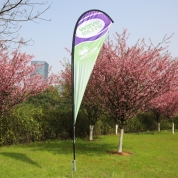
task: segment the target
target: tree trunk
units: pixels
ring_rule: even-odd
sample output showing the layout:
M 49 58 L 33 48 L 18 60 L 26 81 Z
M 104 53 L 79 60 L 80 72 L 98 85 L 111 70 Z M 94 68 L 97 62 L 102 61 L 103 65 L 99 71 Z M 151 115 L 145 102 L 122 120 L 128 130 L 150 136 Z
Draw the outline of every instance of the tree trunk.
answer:
M 93 133 L 94 125 L 90 125 L 90 129 L 89 140 L 92 141 L 93 139 Z
M 172 122 L 172 134 L 174 134 L 174 122 Z
M 115 127 L 115 133 L 117 136 L 118 132 L 118 124 L 116 124 Z
M 123 138 L 124 130 L 123 126 L 120 130 L 120 137 L 119 141 L 118 152 L 121 153 L 122 153 L 122 148 Z
M 160 132 L 160 122 L 158 122 L 158 132 Z

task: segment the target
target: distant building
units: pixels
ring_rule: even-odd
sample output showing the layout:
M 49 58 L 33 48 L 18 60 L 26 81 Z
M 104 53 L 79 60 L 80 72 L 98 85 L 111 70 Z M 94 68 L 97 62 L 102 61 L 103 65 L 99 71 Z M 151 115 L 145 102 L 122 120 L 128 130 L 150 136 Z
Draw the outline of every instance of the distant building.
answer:
M 45 80 L 48 76 L 49 64 L 47 62 L 43 61 L 31 61 L 31 65 L 37 64 L 37 68 L 36 69 L 35 74 L 39 74 L 43 76 L 44 76 Z

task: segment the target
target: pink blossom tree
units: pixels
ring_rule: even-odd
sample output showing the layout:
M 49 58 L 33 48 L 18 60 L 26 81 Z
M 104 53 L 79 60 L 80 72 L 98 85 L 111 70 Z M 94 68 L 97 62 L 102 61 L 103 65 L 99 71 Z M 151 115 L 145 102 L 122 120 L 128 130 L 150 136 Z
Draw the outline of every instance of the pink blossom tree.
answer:
M 81 108 L 87 117 L 89 122 L 89 129 L 90 131 L 89 136 L 89 140 L 92 141 L 93 139 L 93 134 L 94 126 L 99 119 L 102 114 L 104 114 L 102 106 L 102 97 L 100 94 L 99 87 L 97 86 L 101 83 L 100 82 L 96 77 L 94 73 L 96 72 L 94 70 L 94 72 L 91 76 L 85 91 L 83 99 L 81 104 Z M 71 90 L 71 67 L 69 63 L 64 62 L 63 67 L 64 65 L 64 69 L 60 74 L 60 82 L 59 82 L 63 89 L 63 95 L 68 97 L 71 96 L 72 91 Z M 67 90 L 68 92 L 66 92 Z M 67 93 L 67 95 L 65 94 Z
M 95 71 L 96 70 L 94 70 L 91 76 L 88 84 L 86 88 L 82 102 L 81 108 L 86 115 L 89 121 L 89 127 L 90 131 L 89 138 L 90 141 L 93 140 L 93 134 L 94 126 L 99 119 L 100 119 L 101 115 L 105 114 L 102 103 L 103 102 L 103 98 L 101 94 L 100 93 L 100 88 L 97 86 L 100 85 L 100 82 L 97 77 L 96 79 Z
M 144 39 L 137 42 L 134 46 L 130 47 L 127 46 L 127 39 L 126 30 L 121 34 L 116 33 L 115 37 L 116 43 L 109 42 L 105 44 L 99 56 L 94 69 L 96 75 L 100 80 L 99 90 L 101 95 L 104 96 L 103 102 L 106 110 L 108 111 L 118 124 L 120 127 L 120 138 L 119 142 L 118 151 L 120 154 L 122 151 L 122 146 L 124 129 L 124 125 L 128 119 L 130 119 L 141 111 L 142 108 L 151 100 L 169 91 L 171 87 L 174 87 L 178 84 L 175 82 L 178 78 L 177 72 L 178 66 L 178 62 L 172 58 L 170 54 L 165 48 L 159 46 L 169 39 L 164 38 L 162 42 L 155 47 L 154 47 L 152 43 L 148 46 L 145 43 Z
M 0 119 L 2 119 L 3 114 L 6 112 L 10 112 L 13 107 L 18 104 L 22 102 L 29 97 L 37 94 L 40 93 L 50 85 L 54 83 L 57 76 L 53 75 L 52 75 L 45 80 L 41 75 L 34 74 L 36 67 L 35 65 L 31 66 L 29 64 L 31 60 L 33 57 L 32 55 L 28 55 L 25 53 L 21 53 L 17 50 L 11 53 L 7 52 L 5 49 L 1 49 L 0 52 L 0 106 L 0 115 L 1 115 Z
M 156 47 L 150 42 L 149 46 L 146 45 L 144 39 L 140 40 L 132 47 L 128 47 L 127 42 L 128 37 L 125 29 L 122 34 L 116 33 L 115 39 L 116 43 L 109 41 L 104 45 L 97 60 L 95 65 L 88 85 L 85 94 L 84 99 L 86 96 L 91 99 L 92 103 L 86 103 L 90 105 L 96 101 L 100 101 L 100 104 L 97 103 L 100 108 L 105 108 L 105 112 L 109 113 L 115 121 L 120 127 L 120 138 L 119 142 L 118 151 L 120 154 L 122 151 L 122 147 L 124 130 L 124 126 L 127 120 L 130 119 L 140 112 L 146 105 L 148 103 L 155 98 L 169 92 L 171 88 L 177 87 L 177 82 L 178 77 L 177 72 L 178 66 L 178 62 L 172 58 L 166 47 L 161 47 L 160 45 L 165 43 L 169 38 L 164 37 L 162 41 Z M 62 76 L 64 84 L 67 80 L 70 86 L 71 83 L 71 77 L 70 70 L 68 67 L 61 75 Z M 93 108 L 90 107 L 92 112 Z
M 152 113 L 156 116 L 156 119 L 158 123 L 158 131 L 160 131 L 160 124 L 161 116 L 166 118 L 170 120 L 172 123 L 172 132 L 174 135 L 174 119 L 176 116 L 178 112 L 178 91 L 170 91 L 154 99 L 150 102 L 149 108 Z

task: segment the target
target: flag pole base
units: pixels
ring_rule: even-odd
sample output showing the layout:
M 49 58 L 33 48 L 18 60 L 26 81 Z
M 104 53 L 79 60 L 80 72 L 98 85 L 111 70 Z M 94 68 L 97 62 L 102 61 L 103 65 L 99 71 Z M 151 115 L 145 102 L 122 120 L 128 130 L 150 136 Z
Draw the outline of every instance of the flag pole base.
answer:
M 76 160 L 73 160 L 72 163 L 73 163 L 73 167 L 72 170 L 75 171 L 76 171 Z

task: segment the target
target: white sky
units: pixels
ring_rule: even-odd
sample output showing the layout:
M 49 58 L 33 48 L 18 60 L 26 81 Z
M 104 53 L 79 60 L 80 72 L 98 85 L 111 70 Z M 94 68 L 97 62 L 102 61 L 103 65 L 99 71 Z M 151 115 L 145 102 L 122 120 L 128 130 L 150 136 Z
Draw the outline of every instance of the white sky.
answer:
M 52 70 L 55 74 L 62 69 L 62 67 L 59 61 L 65 58 L 70 59 L 70 55 L 66 52 L 65 48 L 71 49 L 72 43 L 72 39 L 74 27 L 80 15 L 86 11 L 92 9 L 98 9 L 103 11 L 107 13 L 114 21 L 114 23 L 111 27 L 110 31 L 110 35 L 112 35 L 116 32 L 121 33 L 123 28 L 127 29 L 130 35 L 129 40 L 130 45 L 134 44 L 139 38 L 143 38 L 147 39 L 151 38 L 155 45 L 160 42 L 165 34 L 170 35 L 174 33 L 168 48 L 171 53 L 173 57 L 178 57 L 178 0 L 62 0 L 64 1 L 56 0 L 49 0 L 48 3 L 52 2 L 52 6 L 42 17 L 52 20 L 50 22 L 42 21 L 38 24 L 32 23 L 33 22 L 22 23 L 22 28 L 19 33 L 22 38 L 29 39 L 33 38 L 34 42 L 33 46 L 26 46 L 21 50 L 35 56 L 34 60 L 44 61 L 48 62 L 51 67 L 52 65 Z

